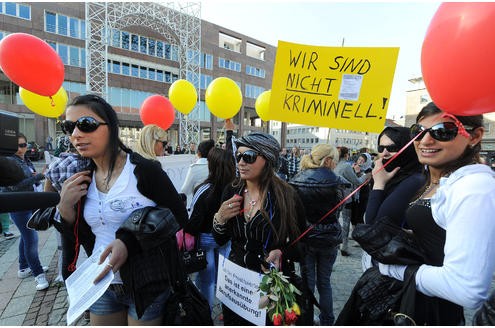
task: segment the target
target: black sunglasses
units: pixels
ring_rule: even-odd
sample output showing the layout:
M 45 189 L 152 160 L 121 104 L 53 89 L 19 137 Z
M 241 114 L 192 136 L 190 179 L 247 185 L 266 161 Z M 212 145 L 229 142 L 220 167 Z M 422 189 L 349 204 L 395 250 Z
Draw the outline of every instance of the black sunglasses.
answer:
M 259 155 L 260 154 L 255 151 L 251 150 L 248 150 L 243 153 L 237 152 L 236 157 L 236 161 L 239 162 L 240 162 L 241 158 L 245 163 L 250 164 L 254 163 Z
M 23 148 L 27 147 L 27 143 L 19 143 L 18 146 L 19 148 Z
M 379 145 L 378 148 L 378 152 L 381 153 L 386 149 L 387 149 L 387 151 L 391 153 L 394 152 L 398 152 L 400 149 L 401 148 L 396 145 Z
M 88 133 L 94 132 L 101 125 L 109 125 L 106 123 L 97 121 L 94 117 L 80 117 L 77 121 L 73 122 L 74 121 L 65 120 L 60 123 L 62 130 L 65 134 L 72 134 L 76 126 L 81 132 Z
M 430 133 L 431 137 L 439 141 L 443 142 L 450 141 L 456 138 L 457 134 L 458 134 L 459 130 L 458 126 L 453 122 L 442 122 L 435 125 L 429 128 L 425 128 L 425 127 L 419 124 L 413 124 L 410 129 L 411 134 L 411 138 L 415 137 L 419 134 L 415 141 L 421 140 L 425 135 L 428 131 Z M 471 130 L 474 128 L 468 127 L 464 127 L 465 130 Z

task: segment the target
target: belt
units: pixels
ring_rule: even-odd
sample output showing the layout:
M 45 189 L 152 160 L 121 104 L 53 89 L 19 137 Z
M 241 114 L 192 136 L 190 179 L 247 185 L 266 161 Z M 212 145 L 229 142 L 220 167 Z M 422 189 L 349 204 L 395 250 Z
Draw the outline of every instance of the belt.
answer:
M 114 292 L 119 295 L 122 295 L 126 293 L 126 292 L 125 288 L 123 284 L 111 284 L 108 289 L 113 291 Z

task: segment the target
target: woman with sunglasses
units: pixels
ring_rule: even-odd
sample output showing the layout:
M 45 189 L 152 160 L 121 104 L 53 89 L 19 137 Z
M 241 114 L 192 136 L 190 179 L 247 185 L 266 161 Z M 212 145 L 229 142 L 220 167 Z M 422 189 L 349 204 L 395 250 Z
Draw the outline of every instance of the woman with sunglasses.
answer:
M 103 98 L 93 95 L 84 95 L 75 98 L 69 105 L 66 111 L 66 120 L 61 123 L 64 132 L 70 136 L 71 142 L 82 156 L 90 159 L 90 169 L 74 174 L 63 183 L 58 207 L 63 227 L 64 241 L 64 266 L 68 266 L 69 271 L 74 271 L 77 258 L 77 251 L 74 258 L 68 258 L 66 254 L 73 255 L 74 243 L 78 249 L 78 243 L 94 243 L 93 251 L 105 248 L 100 258 L 100 264 L 109 256 L 107 264 L 95 281 L 100 281 L 111 269 L 116 275 L 110 286 L 100 298 L 89 308 L 91 325 L 157 325 L 161 323 L 166 302 L 170 294 L 169 271 L 173 269 L 167 266 L 167 259 L 154 249 L 144 251 L 143 239 L 138 240 L 134 234 L 119 228 L 134 210 L 147 206 L 168 207 L 183 227 L 187 221 L 187 213 L 185 207 L 172 183 L 157 161 L 148 160 L 128 149 L 119 138 L 119 124 L 116 112 Z M 163 249 L 169 245 L 165 242 L 157 246 L 159 251 L 169 252 L 174 250 Z M 148 240 L 157 238 L 152 232 L 140 237 Z M 136 261 L 141 264 L 138 271 L 135 267 Z
M 255 132 L 236 140 L 235 143 L 237 147 L 236 157 L 239 175 L 233 184 L 226 187 L 222 197 L 223 202 L 214 217 L 213 222 L 213 235 L 218 245 L 224 245 L 231 239 L 231 251 L 228 259 L 241 266 L 257 272 L 262 272 L 262 263 L 269 262 L 286 272 L 291 269 L 285 260 L 282 266 L 282 253 L 285 259 L 297 258 L 297 250 L 293 247 L 288 247 L 297 237 L 305 226 L 305 216 L 303 206 L 296 192 L 285 182 L 276 176 L 276 171 L 280 149 L 280 145 L 274 137 L 266 133 Z M 224 325 L 253 325 L 238 315 L 223 305 Z
M 391 161 L 392 157 L 409 142 L 411 142 L 410 129 L 403 127 L 386 127 L 378 137 L 378 156 L 373 169 L 373 178 L 372 189 L 369 196 L 366 211 L 365 220 L 367 224 L 373 224 L 375 220 L 385 216 L 389 217 L 401 227 L 404 223 L 404 215 L 409 203 L 417 192 L 424 184 L 426 180 L 425 176 L 422 172 L 422 166 L 419 162 L 413 144 L 411 144 L 401 153 Z M 385 170 L 381 168 L 386 164 Z
M 36 290 L 43 290 L 50 287 L 44 272 L 49 268 L 41 266 L 38 253 L 38 235 L 37 231 L 26 228 L 27 223 L 33 212 L 31 211 L 10 212 L 10 217 L 20 232 L 19 251 L 19 269 L 17 274 L 18 278 L 23 279 L 31 276 L 35 276 Z M 14 155 L 10 157 L 24 172 L 24 179 L 14 186 L 4 187 L 0 188 L 2 192 L 34 192 L 34 184 L 39 184 L 44 178 L 43 173 L 37 173 L 32 163 L 25 155 L 27 148 L 27 140 L 24 134 L 18 133 L 18 149 Z
M 319 220 L 336 206 L 344 197 L 344 187 L 351 184 L 333 172 L 339 159 L 339 151 L 333 146 L 326 144 L 320 144 L 313 147 L 309 155 L 304 155 L 301 160 L 301 171 L 289 182 L 297 191 L 304 205 L 306 214 L 308 227 L 314 224 L 313 228 L 304 239 L 306 246 L 305 258 L 306 278 L 309 288 L 313 293 L 316 285 L 318 289 L 320 309 L 319 322 L 321 326 L 329 326 L 334 324 L 335 318 L 333 311 L 332 287 L 330 281 L 333 265 L 337 256 L 338 246 L 342 241 L 342 228 L 338 221 L 339 211 L 334 212 L 321 221 Z
M 485 165 L 479 164 L 479 153 L 484 132 L 482 115 L 474 116 L 456 116 L 445 113 L 431 102 L 421 110 L 417 117 L 416 122 L 411 128 L 411 137 L 416 138 L 414 144 L 419 161 L 428 168 L 427 182 L 419 192 L 416 200 L 412 202 L 406 212 L 406 222 L 426 255 L 426 263 L 416 269 L 411 266 L 379 264 L 380 273 L 400 280 L 415 273 L 413 282 L 416 288 L 414 313 L 407 313 L 419 325 L 464 325 L 463 307 L 478 308 L 487 297 L 495 267 L 495 221 L 492 216 L 495 211 L 495 174 Z
M 167 136 L 167 132 L 160 127 L 153 124 L 149 124 L 144 127 L 141 131 L 138 142 L 136 146 L 136 152 L 145 158 L 153 160 L 157 160 L 157 156 L 164 156 L 166 151 L 167 142 L 166 140 Z

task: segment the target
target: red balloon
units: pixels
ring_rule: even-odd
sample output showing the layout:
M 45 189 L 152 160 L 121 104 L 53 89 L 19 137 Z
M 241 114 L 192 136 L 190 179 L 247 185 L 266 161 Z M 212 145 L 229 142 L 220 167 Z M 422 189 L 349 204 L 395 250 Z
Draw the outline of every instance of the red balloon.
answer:
M 18 85 L 38 95 L 45 96 L 50 96 L 55 95 L 62 85 L 64 78 L 64 65 L 60 57 L 53 48 L 44 41 L 32 35 L 24 33 L 14 33 L 7 36 L 0 41 L 0 67 L 9 79 Z
M 152 95 L 144 100 L 141 106 L 140 111 L 140 118 L 144 125 L 153 124 L 157 125 L 166 130 L 173 124 L 175 117 L 175 111 L 173 106 L 171 102 L 166 97 L 159 95 Z
M 465 116 L 477 115 L 495 111 L 495 66 L 492 62 L 495 58 L 495 38 L 493 34 L 495 30 L 495 3 L 489 2 L 449 2 L 441 4 L 431 21 L 422 46 L 421 61 L 423 78 L 427 89 L 432 99 L 438 107 L 445 111 L 456 115 Z

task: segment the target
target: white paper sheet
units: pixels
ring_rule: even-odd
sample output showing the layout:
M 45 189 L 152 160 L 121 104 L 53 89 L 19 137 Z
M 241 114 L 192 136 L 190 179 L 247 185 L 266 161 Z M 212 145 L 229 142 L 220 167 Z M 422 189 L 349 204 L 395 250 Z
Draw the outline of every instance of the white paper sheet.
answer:
M 92 256 L 87 259 L 77 268 L 65 282 L 69 300 L 69 308 L 67 312 L 67 325 L 71 324 L 86 310 L 97 300 L 102 296 L 109 286 L 113 279 L 114 275 L 112 270 L 101 280 L 96 285 L 92 282 L 104 268 L 108 262 L 109 257 L 100 265 L 98 265 L 99 259 L 104 249 L 105 248 L 101 247 L 93 253 Z

